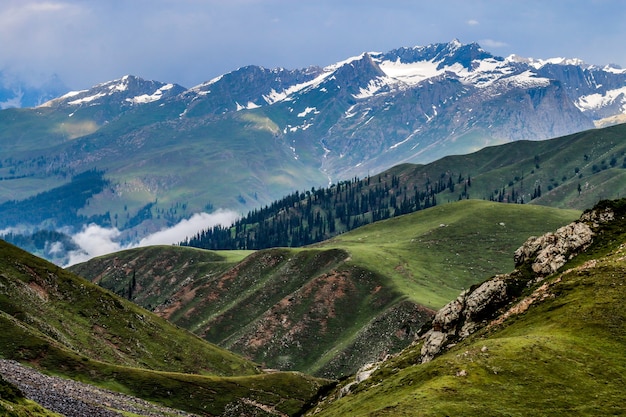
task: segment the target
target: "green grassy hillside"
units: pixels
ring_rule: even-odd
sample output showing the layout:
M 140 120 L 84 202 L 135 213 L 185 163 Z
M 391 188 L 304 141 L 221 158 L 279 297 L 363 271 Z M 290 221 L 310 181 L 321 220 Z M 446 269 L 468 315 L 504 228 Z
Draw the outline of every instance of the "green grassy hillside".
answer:
M 471 177 L 471 186 L 466 188 L 470 198 L 489 199 L 530 203 L 556 207 L 583 210 L 592 206 L 600 200 L 623 197 L 626 192 L 626 124 L 601 129 L 591 130 L 559 138 L 543 141 L 522 141 L 486 148 L 472 154 L 446 157 L 427 165 L 419 166 L 403 165 L 389 171 L 403 179 L 429 178 L 433 181 L 452 175 L 453 180 L 461 174 L 465 180 L 452 191 L 448 189 L 438 194 L 438 202 L 453 201 L 464 196 L 466 179 Z M 536 195 L 540 187 L 541 194 Z
M 0 358 L 17 360 L 54 374 L 96 384 L 176 408 L 201 413 L 220 414 L 228 404 L 235 404 L 242 399 L 253 400 L 290 414 L 294 413 L 317 392 L 323 382 L 300 374 L 263 374 L 256 364 L 215 346 L 129 302 L 52 264 L 34 257 L 0 240 Z
M 502 321 L 496 321 L 428 363 L 419 364 L 421 343 L 406 350 L 396 357 L 386 362 L 366 380 L 345 396 L 334 394 L 307 415 L 324 416 L 436 416 L 447 415 L 470 416 L 500 415 L 515 416 L 579 415 L 590 416 L 624 414 L 626 401 L 626 310 L 623 300 L 626 295 L 626 239 L 623 201 L 616 221 L 607 225 L 588 250 L 572 260 L 551 277 L 527 290 L 526 294 L 540 294 L 530 306 Z
M 159 247 L 135 249 L 97 258 L 70 269 L 126 297 L 132 287 L 132 300 L 207 339 L 273 368 L 292 369 L 332 377 L 350 374 L 366 361 L 377 359 L 381 353 L 397 351 L 411 343 L 414 335 L 429 317 L 433 308 L 439 308 L 465 288 L 493 274 L 508 271 L 513 267 L 512 253 L 529 235 L 540 234 L 565 224 L 578 217 L 580 212 L 525 205 L 514 205 L 480 201 L 463 201 L 429 209 L 366 226 L 314 247 L 295 249 L 282 248 L 257 251 L 239 262 L 245 253 L 222 251 L 213 252 L 181 247 Z
M 462 290 L 492 275 L 509 271 L 514 265 L 511 255 L 529 236 L 542 234 L 567 223 L 579 217 L 580 212 L 575 210 L 563 210 L 531 205 L 515 205 L 477 200 L 464 200 L 453 204 L 438 206 L 412 214 L 375 223 L 338 236 L 319 245 L 324 248 L 337 247 L 349 251 L 354 263 L 373 271 L 390 277 L 400 292 L 419 304 L 438 309 L 452 299 Z

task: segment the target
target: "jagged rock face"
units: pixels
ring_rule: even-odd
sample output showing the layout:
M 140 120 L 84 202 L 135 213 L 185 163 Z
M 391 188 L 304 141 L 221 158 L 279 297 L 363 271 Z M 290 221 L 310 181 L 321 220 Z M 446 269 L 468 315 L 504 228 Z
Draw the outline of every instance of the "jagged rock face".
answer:
M 463 324 L 458 335 L 463 338 L 468 336 L 476 330 L 480 322 L 485 316 L 489 316 L 493 309 L 498 307 L 508 300 L 508 286 L 506 280 L 506 276 L 499 276 L 485 282 L 476 289 L 468 294 L 465 299 L 464 320 Z
M 428 362 L 447 347 L 467 337 L 482 327 L 495 317 L 501 308 L 515 300 L 524 286 L 542 279 L 554 273 L 570 259 L 587 248 L 592 242 L 599 225 L 615 220 L 615 212 L 610 208 L 593 210 L 582 215 L 580 220 L 539 237 L 531 237 L 519 248 L 515 251 L 514 258 L 517 269 L 509 274 L 496 276 L 474 289 L 467 290 L 437 312 L 433 320 L 431 329 L 423 336 L 424 342 L 421 352 L 421 363 Z M 529 263 L 532 272 L 530 276 L 521 272 L 519 268 Z
M 575 222 L 558 229 L 555 233 L 549 233 L 539 237 L 531 237 L 515 252 L 514 259 L 517 267 L 528 260 L 532 259 L 531 267 L 534 273 L 542 277 L 549 275 L 555 272 L 577 253 L 589 245 L 592 241 L 594 233 L 588 224 L 580 222 Z
M 465 291 L 456 299 L 445 306 L 438 312 L 433 320 L 432 329 L 425 336 L 425 341 L 421 351 L 422 363 L 432 360 L 441 350 L 447 342 L 466 337 L 479 328 L 483 320 L 490 317 L 493 311 L 508 301 L 508 275 L 501 275 L 485 282 L 475 289 Z
M 615 212 L 610 208 L 606 208 L 603 210 L 592 210 L 583 214 L 581 217 L 581 221 L 591 223 L 594 228 L 597 228 L 600 224 L 609 222 L 615 220 Z

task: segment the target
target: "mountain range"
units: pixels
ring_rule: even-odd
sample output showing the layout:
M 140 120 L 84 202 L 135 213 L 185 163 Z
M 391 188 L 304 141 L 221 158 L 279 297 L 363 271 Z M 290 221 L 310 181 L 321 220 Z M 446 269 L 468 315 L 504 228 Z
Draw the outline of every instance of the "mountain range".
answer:
M 203 210 L 252 208 L 249 215 L 233 226 L 198 231 L 198 243 L 219 232 L 239 240 L 237 250 L 208 251 L 191 247 L 154 246 L 118 252 L 64 269 L 0 240 L 0 414 L 47 416 L 59 413 L 154 415 L 153 407 L 167 407 L 156 414 L 293 416 L 298 415 L 607 415 L 624 413 L 624 336 L 625 200 L 605 200 L 623 195 L 626 182 L 626 124 L 604 127 L 622 120 L 624 70 L 589 66 L 575 60 L 538 60 L 493 56 L 476 45 L 454 42 L 361 55 L 327 67 L 292 70 L 244 67 L 191 89 L 129 76 L 55 98 L 37 107 L 0 110 L 0 226 L 13 238 L 58 255 L 61 245 L 77 245 L 66 235 L 91 222 L 130 242 Z M 250 250 L 256 238 L 266 247 Z M 28 240 L 19 229 L 36 231 Z
M 0 214 L 12 210 L 20 215 L 0 224 L 0 229 L 13 231 L 68 230 L 73 234 L 88 222 L 120 230 L 122 241 L 131 242 L 204 210 L 229 209 L 241 214 L 294 192 L 379 173 L 402 162 L 428 163 L 453 154 L 465 154 L 488 146 L 522 140 L 544 140 L 620 121 L 623 116 L 626 71 L 609 66 L 599 67 L 564 59 L 540 60 L 494 56 L 477 45 L 453 42 L 397 49 L 384 53 L 366 53 L 329 66 L 291 70 L 246 66 L 191 88 L 128 76 L 84 90 L 68 93 L 34 108 L 0 110 L 0 205 Z M 78 197 L 73 206 L 46 205 L 59 210 L 43 219 L 28 206 L 62 187 Z M 82 189 L 76 183 L 86 171 L 102 173 L 97 182 L 107 186 Z

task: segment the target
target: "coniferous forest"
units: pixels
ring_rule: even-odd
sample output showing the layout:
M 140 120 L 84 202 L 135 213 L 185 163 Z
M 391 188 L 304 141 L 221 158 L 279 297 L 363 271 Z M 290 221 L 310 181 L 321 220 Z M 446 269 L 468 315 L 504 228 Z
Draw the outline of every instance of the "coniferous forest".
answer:
M 213 250 L 255 250 L 273 247 L 298 247 L 322 241 L 345 232 L 370 223 L 428 208 L 437 205 L 437 194 L 447 191 L 455 199 L 469 198 L 470 177 L 451 173 L 443 174 L 437 181 L 432 181 L 428 178 L 420 185 L 405 182 L 398 176 L 387 172 L 376 176 L 363 179 L 355 178 L 335 184 L 327 188 L 312 189 L 304 192 L 295 192 L 265 207 L 251 211 L 230 227 L 218 226 L 203 230 L 179 245 Z

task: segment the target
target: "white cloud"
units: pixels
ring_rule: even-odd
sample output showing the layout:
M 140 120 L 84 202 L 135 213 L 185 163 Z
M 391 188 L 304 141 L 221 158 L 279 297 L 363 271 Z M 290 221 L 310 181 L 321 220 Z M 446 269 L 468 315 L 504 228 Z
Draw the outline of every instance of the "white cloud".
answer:
M 115 240 L 120 237 L 121 233 L 117 228 L 104 228 L 95 224 L 91 224 L 83 227 L 82 231 L 74 235 L 72 239 L 80 248 L 79 250 L 71 251 L 68 256 L 69 256 L 68 266 L 78 263 L 86 261 L 94 257 L 118 251 L 122 249 L 121 244 Z
M 478 20 L 472 19 L 471 19 L 467 21 L 467 24 L 471 26 L 476 26 L 480 24 Z
M 53 256 L 58 255 L 62 255 L 63 253 L 64 248 L 63 243 L 59 242 L 54 242 L 52 243 L 46 242 L 46 246 L 45 251 L 46 252 Z
M 489 48 L 501 48 L 510 46 L 507 43 L 500 41 L 489 39 L 484 39 L 479 41 L 479 42 L 482 47 Z
M 189 219 L 184 219 L 174 226 L 170 228 L 154 233 L 144 238 L 139 242 L 138 246 L 144 246 L 164 244 L 172 244 L 180 242 L 186 238 L 194 235 L 200 231 L 217 225 L 228 226 L 232 224 L 239 216 L 234 211 L 226 210 L 218 210 L 212 214 L 204 213 L 199 213 L 195 214 Z
M 72 240 L 80 249 L 70 252 L 65 267 L 87 261 L 91 258 L 131 248 L 155 245 L 166 245 L 178 243 L 194 235 L 200 231 L 218 225 L 229 226 L 240 216 L 234 211 L 220 209 L 210 214 L 206 213 L 197 213 L 188 219 L 184 219 L 174 226 L 154 233 L 143 238 L 138 242 L 123 245 L 119 242 L 122 234 L 117 228 L 106 228 L 93 224 L 86 226 L 78 233 L 72 236 Z
M 0 229 L 0 236 L 12 233 L 17 234 L 25 233 L 29 233 L 32 229 L 24 226 L 16 226 L 14 227 L 9 227 L 4 229 Z

